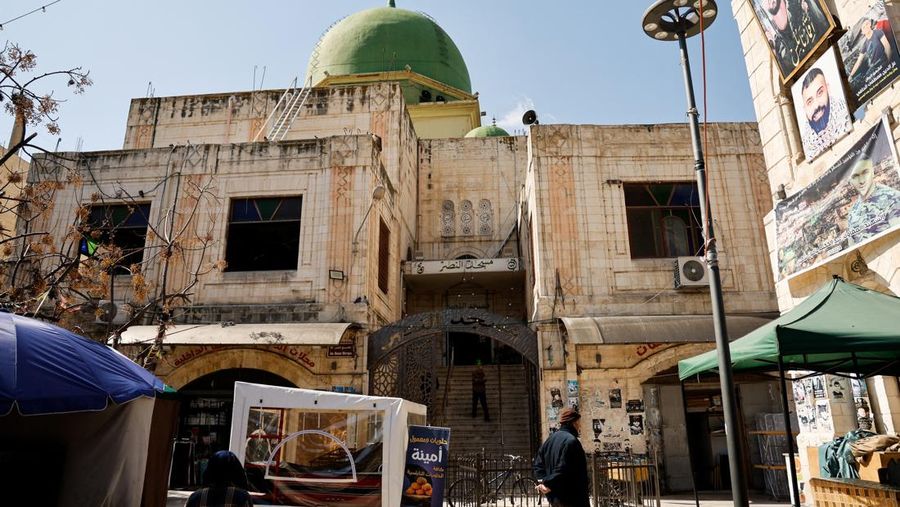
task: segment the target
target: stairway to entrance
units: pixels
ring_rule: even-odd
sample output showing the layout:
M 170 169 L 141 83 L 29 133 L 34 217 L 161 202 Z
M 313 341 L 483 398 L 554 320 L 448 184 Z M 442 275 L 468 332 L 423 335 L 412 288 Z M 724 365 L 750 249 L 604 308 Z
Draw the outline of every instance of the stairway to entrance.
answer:
M 486 422 L 479 403 L 477 418 L 471 418 L 471 395 L 472 373 L 477 366 L 452 366 L 451 377 L 447 378 L 448 367 L 438 368 L 439 385 L 435 398 L 436 410 L 432 419 L 434 424 L 451 428 L 450 453 L 473 453 L 483 449 L 490 454 L 510 454 L 524 456 L 529 462 L 531 458 L 529 422 L 533 414 L 529 414 L 529 396 L 525 365 L 485 365 L 487 403 L 491 420 Z

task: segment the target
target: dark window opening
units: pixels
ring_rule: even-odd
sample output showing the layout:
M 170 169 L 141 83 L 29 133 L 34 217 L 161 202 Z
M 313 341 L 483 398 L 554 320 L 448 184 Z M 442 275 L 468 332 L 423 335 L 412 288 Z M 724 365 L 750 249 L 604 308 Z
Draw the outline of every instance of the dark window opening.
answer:
M 100 246 L 114 247 L 120 249 L 122 253 L 113 261 L 112 274 L 127 274 L 131 273 L 130 266 L 143 262 L 150 209 L 150 203 L 136 204 L 98 205 L 90 207 L 85 227 L 85 232 L 80 245 L 80 254 L 92 257 Z
M 300 225 L 302 197 L 292 197 L 232 199 L 231 203 L 225 259 L 227 264 L 226 271 L 236 272 L 243 271 L 297 270 L 300 239 Z
M 379 239 L 378 264 L 378 286 L 382 293 L 387 294 L 389 289 L 390 248 L 390 230 L 384 220 L 380 220 Z
M 696 183 L 658 183 L 650 184 L 625 184 L 624 189 L 630 249 L 632 258 L 664 258 L 703 255 L 702 228 L 699 198 Z

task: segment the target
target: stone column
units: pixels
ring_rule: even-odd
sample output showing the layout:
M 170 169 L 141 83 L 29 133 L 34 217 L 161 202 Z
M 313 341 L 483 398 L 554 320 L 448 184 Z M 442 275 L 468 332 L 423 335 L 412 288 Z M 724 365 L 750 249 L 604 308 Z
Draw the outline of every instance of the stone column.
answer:
M 897 433 L 900 428 L 900 388 L 897 377 L 876 376 L 867 380 L 867 384 L 874 422 L 879 433 Z

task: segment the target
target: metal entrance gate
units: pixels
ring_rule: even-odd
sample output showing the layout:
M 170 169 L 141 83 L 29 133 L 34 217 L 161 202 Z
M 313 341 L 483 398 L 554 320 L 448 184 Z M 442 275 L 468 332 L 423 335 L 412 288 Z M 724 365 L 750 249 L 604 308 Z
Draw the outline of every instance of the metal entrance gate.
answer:
M 394 396 L 425 405 L 432 411 L 434 407 L 437 384 L 437 368 L 442 364 L 441 349 L 439 342 L 440 334 L 432 337 L 420 338 L 395 350 L 376 364 L 375 368 L 371 370 L 370 393 L 379 396 Z

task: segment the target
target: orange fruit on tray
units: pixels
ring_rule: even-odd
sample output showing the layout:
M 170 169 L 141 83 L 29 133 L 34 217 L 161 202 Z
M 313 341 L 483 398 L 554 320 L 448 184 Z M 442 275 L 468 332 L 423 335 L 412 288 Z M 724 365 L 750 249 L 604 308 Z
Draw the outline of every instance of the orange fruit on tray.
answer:
M 419 477 L 416 479 L 416 483 L 419 484 L 426 484 L 428 480 L 423 477 Z

